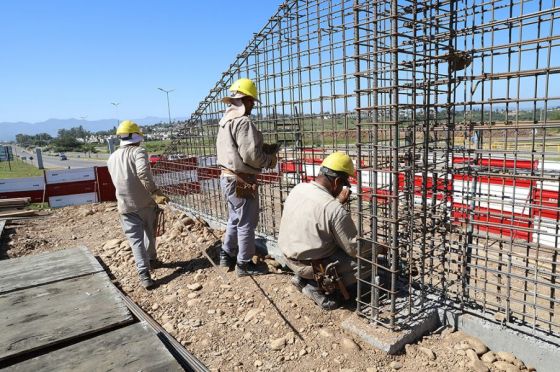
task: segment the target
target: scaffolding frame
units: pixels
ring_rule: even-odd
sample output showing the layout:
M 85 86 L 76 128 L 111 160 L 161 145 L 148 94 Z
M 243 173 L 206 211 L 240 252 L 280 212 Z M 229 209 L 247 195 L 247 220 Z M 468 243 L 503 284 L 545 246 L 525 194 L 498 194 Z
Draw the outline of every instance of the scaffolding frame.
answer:
M 410 318 L 441 301 L 512 327 L 530 327 L 533 334 L 560 335 L 560 312 L 557 298 L 560 203 L 560 12 L 555 0 L 437 0 L 426 3 L 414 0 L 287 0 L 230 65 L 185 124 L 178 129 L 175 139 L 155 168 L 156 180 L 178 206 L 205 218 L 225 222 L 228 216 L 220 190 L 215 145 L 218 122 L 226 109 L 221 99 L 228 95 L 227 87 L 240 76 L 255 80 L 262 103 L 254 108 L 253 119 L 264 135 L 265 142 L 281 144 L 279 165 L 259 177 L 261 184 L 259 234 L 273 241 L 277 236 L 283 202 L 294 185 L 315 179 L 321 159 L 334 151 L 346 151 L 355 161 L 357 172 L 351 179 L 355 193 L 348 207 L 359 229 L 357 313 L 371 322 L 395 330 L 406 328 Z

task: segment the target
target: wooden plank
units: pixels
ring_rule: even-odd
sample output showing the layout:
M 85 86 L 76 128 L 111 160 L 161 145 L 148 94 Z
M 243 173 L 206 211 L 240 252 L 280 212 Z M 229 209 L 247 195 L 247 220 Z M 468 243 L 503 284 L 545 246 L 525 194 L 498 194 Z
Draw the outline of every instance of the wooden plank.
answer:
M 0 217 L 4 218 L 17 217 L 27 217 L 37 215 L 37 211 L 33 210 L 25 210 L 21 211 L 17 210 L 7 210 L 9 211 L 4 211 L 0 212 Z
M 97 260 L 93 256 L 86 247 L 78 247 L 52 252 L 43 253 L 31 256 L 27 256 L 6 260 L 0 261 L 0 293 L 4 293 L 12 291 L 31 287 L 65 279 L 73 278 L 84 275 L 103 271 L 103 269 Z
M 138 323 L 115 330 L 32 359 L 10 366 L 10 371 L 107 371 L 111 370 L 118 371 L 184 371 L 181 367 L 161 342 L 154 332 L 148 329 L 146 323 Z
M 133 318 L 107 276 L 104 272 L 56 282 L 0 295 L 0 361 L 50 346 L 82 336 L 131 322 Z

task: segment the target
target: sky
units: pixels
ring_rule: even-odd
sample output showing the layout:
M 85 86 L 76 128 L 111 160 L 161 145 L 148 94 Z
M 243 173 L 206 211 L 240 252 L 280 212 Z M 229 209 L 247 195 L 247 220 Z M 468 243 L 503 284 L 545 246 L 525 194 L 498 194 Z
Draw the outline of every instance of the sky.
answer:
M 147 116 L 167 117 L 167 103 L 165 94 L 156 88 L 175 89 L 170 95 L 171 117 L 187 117 L 204 97 L 257 31 L 263 27 L 279 6 L 282 0 L 243 0 L 235 2 L 220 0 L 199 1 L 195 0 L 103 0 L 87 1 L 65 0 L 18 0 L 0 2 L 0 122 L 38 122 L 53 118 L 65 119 L 85 117 L 89 120 L 113 118 L 139 118 Z M 110 102 L 120 103 L 117 109 Z

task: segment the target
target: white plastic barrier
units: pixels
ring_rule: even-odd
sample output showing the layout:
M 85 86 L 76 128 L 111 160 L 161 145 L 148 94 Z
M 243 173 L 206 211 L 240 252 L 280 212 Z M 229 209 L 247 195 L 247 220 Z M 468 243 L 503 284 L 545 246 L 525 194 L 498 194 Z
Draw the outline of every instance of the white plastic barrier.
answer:
M 49 204 L 51 208 L 59 208 L 69 206 L 73 206 L 97 202 L 97 197 L 96 193 L 84 193 L 82 194 L 74 194 L 70 195 L 58 196 L 49 197 Z
M 69 182 L 86 181 L 95 180 L 95 174 L 93 166 L 92 168 L 82 168 L 62 170 L 48 170 L 45 172 L 46 178 L 48 184 L 53 184 Z
M 45 185 L 44 179 L 41 175 L 36 177 L 21 178 L 7 179 L 0 179 L 0 193 L 10 192 L 29 191 L 39 191 L 43 190 Z

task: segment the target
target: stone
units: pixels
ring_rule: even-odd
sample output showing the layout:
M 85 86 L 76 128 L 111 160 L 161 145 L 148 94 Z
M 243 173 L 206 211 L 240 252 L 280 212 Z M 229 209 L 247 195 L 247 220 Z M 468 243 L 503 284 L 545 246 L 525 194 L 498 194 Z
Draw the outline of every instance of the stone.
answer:
M 333 337 L 333 334 L 328 330 L 324 328 L 321 328 L 318 333 L 319 333 L 319 335 L 326 338 L 330 338 Z
M 154 311 L 159 309 L 159 305 L 158 303 L 154 303 L 151 308 L 153 311 L 154 309 Z
M 487 363 L 492 363 L 497 360 L 496 354 L 494 352 L 490 351 L 482 355 L 480 359 L 484 362 Z
M 192 292 L 194 293 L 189 293 L 187 296 L 187 298 L 192 299 L 199 297 L 199 294 L 197 293 Z
M 461 349 L 457 349 L 456 352 L 456 354 L 461 356 L 465 356 L 466 354 L 465 350 Z
M 300 349 L 299 356 L 301 357 L 307 354 L 307 350 L 306 349 L 302 349 L 301 351 Z
M 281 350 L 285 347 L 286 343 L 286 341 L 285 337 L 279 337 L 281 338 L 274 339 L 270 341 L 269 345 L 270 349 L 277 351 Z
M 92 209 L 86 209 L 86 210 L 82 212 L 82 216 L 84 217 L 92 215 L 95 213 Z
M 164 324 L 163 323 L 163 327 L 167 332 L 171 333 L 174 329 L 175 328 L 172 322 L 170 322 L 172 321 L 168 322 Z
M 436 358 L 435 354 L 431 349 L 424 347 L 419 347 L 418 350 L 424 354 L 425 355 L 426 355 L 429 360 L 435 360 Z
M 259 360 L 257 360 L 254 362 L 254 366 L 257 367 L 257 368 L 262 366 L 263 364 L 263 362 Z
M 252 320 L 260 311 L 260 309 L 250 309 L 246 314 L 244 318 L 244 322 L 246 323 Z
M 515 364 L 515 363 L 517 360 L 516 356 L 513 353 L 509 352 L 502 351 L 498 351 L 497 353 L 496 351 L 496 357 L 500 360 L 505 361 L 511 364 Z
M 398 370 L 402 368 L 403 367 L 402 363 L 398 362 L 399 361 L 394 361 L 389 364 L 389 367 L 395 370 Z
M 171 294 L 164 297 L 163 302 L 167 303 L 168 304 L 173 303 L 177 301 L 177 295 L 175 294 Z
M 353 351 L 358 351 L 360 350 L 360 346 L 353 341 L 352 339 L 348 338 L 342 338 L 341 341 L 341 346 L 344 350 L 352 352 Z
M 474 350 L 470 349 L 469 349 L 465 351 L 467 356 L 471 362 L 473 362 L 477 360 L 479 360 L 478 355 Z
M 493 365 L 498 371 L 511 372 L 519 372 L 520 370 L 518 367 L 512 364 L 505 361 L 497 361 L 493 363 Z
M 474 371 L 479 372 L 489 372 L 489 369 L 481 360 L 477 359 L 472 361 L 471 361 L 469 365 Z
M 287 344 L 294 344 L 295 342 L 295 333 L 291 332 L 288 332 L 284 337 L 286 341 Z
M 121 239 L 110 239 L 112 240 L 108 240 L 103 246 L 103 249 L 106 250 L 115 249 L 113 248 L 118 248 L 123 240 Z
M 465 341 L 473 348 L 477 355 L 481 355 L 487 352 L 488 351 L 488 347 L 479 339 L 475 337 L 470 336 L 465 338 Z
M 193 291 L 197 291 L 203 288 L 203 286 L 199 283 L 188 284 L 187 287 L 188 289 Z
M 375 367 L 368 367 L 367 369 L 366 367 L 366 372 L 378 372 L 378 369 Z
M 472 349 L 472 346 L 466 342 L 463 341 L 454 345 L 454 349 L 459 350 L 463 350 L 463 351 L 468 349 Z

